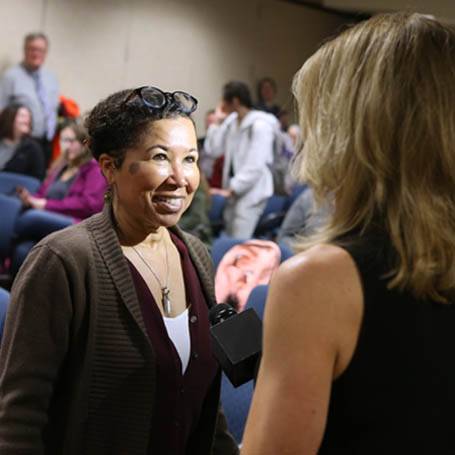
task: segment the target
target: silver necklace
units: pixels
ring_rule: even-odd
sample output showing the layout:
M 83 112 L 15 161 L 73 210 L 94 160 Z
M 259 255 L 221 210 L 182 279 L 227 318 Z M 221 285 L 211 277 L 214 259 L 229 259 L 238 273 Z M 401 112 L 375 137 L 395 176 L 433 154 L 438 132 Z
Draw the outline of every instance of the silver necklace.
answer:
M 168 251 L 165 244 L 166 260 L 166 283 L 164 286 L 156 273 L 150 266 L 139 251 L 132 245 L 132 248 L 144 264 L 152 274 L 155 279 L 158 283 L 160 287 L 162 295 L 161 296 L 161 301 L 164 313 L 166 317 L 170 317 L 172 312 L 172 306 L 171 301 L 169 298 L 170 289 L 168 287 L 169 278 L 169 274 Z

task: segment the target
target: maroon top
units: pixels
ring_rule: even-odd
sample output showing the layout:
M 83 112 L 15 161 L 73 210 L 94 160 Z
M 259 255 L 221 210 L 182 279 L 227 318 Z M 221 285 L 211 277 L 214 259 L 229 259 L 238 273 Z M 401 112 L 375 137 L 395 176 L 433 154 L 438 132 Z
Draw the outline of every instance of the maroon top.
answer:
M 128 261 L 141 308 L 145 326 L 156 356 L 157 372 L 156 399 L 151 430 L 149 449 L 150 454 L 165 454 L 174 455 L 185 454 L 192 433 L 197 427 L 203 405 L 218 371 L 218 366 L 212 353 L 208 317 L 208 309 L 199 278 L 185 245 L 178 237 L 171 233 L 171 237 L 180 254 L 185 286 L 191 344 L 191 354 L 188 366 L 183 376 L 180 358 L 172 341 L 168 336 L 161 313 L 146 283 L 132 263 Z

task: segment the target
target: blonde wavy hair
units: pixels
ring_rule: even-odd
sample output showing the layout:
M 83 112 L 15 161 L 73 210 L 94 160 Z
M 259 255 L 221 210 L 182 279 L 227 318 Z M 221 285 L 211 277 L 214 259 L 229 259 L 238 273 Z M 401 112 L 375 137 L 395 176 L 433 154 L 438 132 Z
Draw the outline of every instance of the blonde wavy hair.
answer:
M 294 173 L 312 186 L 317 202 L 333 200 L 333 214 L 319 234 L 297 245 L 301 249 L 317 242 L 330 242 L 353 230 L 365 233 L 377 226 L 386 231 L 397 254 L 397 261 L 389 275 L 388 287 L 411 291 L 416 297 L 446 302 L 453 298 L 455 285 L 455 33 L 449 27 L 422 15 L 410 13 L 381 14 L 357 25 L 322 46 L 302 67 L 294 77 L 293 90 L 299 109 L 299 118 L 304 144 L 294 163 Z

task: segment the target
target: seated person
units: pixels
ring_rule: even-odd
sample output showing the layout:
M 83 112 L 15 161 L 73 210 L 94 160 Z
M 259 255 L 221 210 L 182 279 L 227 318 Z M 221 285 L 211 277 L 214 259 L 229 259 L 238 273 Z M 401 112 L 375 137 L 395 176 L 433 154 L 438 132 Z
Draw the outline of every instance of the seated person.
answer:
M 62 128 L 60 135 L 63 157 L 60 163 L 55 166 L 36 194 L 32 195 L 24 188 L 19 188 L 18 193 L 25 207 L 61 214 L 71 218 L 72 222 L 77 222 L 101 211 L 106 183 L 97 163 L 92 157 L 88 149 L 84 144 L 86 140 L 86 132 L 82 125 L 75 122 L 70 122 Z
M 278 232 L 277 241 L 284 244 L 292 249 L 295 240 L 297 240 L 297 236 L 301 236 L 305 237 L 314 234 L 317 229 L 323 225 L 326 221 L 330 212 L 328 204 L 318 207 L 315 202 L 312 188 L 307 187 L 298 197 L 291 206 L 288 211 Z
M 208 246 L 210 246 L 212 242 L 212 231 L 208 214 L 210 209 L 211 199 L 208 182 L 203 173 L 200 173 L 200 184 L 194 195 L 192 202 L 182 216 L 179 223 L 179 227 L 188 232 L 194 235 Z
M 6 171 L 31 176 L 40 180 L 44 177 L 45 171 L 45 165 L 39 144 L 29 137 L 31 131 L 32 117 L 28 108 L 23 105 L 15 103 L 8 106 L 0 113 L 0 171 Z
M 24 206 L 30 209 L 24 211 L 18 218 L 16 225 L 16 235 L 19 241 L 27 240 L 38 241 L 50 233 L 78 222 L 102 210 L 106 185 L 105 179 L 101 173 L 98 163 L 94 160 L 85 144 L 87 137 L 84 127 L 75 121 L 70 121 L 61 129 L 60 138 L 62 150 L 62 158 L 53 169 L 36 194 L 32 195 L 24 188 L 18 188 L 18 194 Z M 29 242 L 29 248 L 21 249 L 20 258 L 14 257 L 15 269 L 21 264 L 26 254 L 34 244 Z

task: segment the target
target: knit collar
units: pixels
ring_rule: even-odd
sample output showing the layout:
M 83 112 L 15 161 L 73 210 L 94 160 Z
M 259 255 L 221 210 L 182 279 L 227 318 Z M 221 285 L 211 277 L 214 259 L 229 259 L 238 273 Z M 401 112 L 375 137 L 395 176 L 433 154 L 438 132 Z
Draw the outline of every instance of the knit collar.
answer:
M 146 338 L 149 340 L 144 323 L 140 306 L 135 290 L 134 284 L 126 261 L 123 254 L 115 229 L 115 220 L 113 216 L 112 206 L 110 203 L 106 203 L 101 213 L 92 217 L 88 220 L 88 228 L 92 234 L 98 249 L 106 265 L 110 276 L 126 307 Z M 182 240 L 188 249 L 191 258 L 201 281 L 202 286 L 209 308 L 215 304 L 215 298 L 213 284 L 213 277 L 211 266 L 198 250 L 202 247 L 200 243 L 195 241 L 192 237 L 184 233 L 177 225 L 169 229 Z

